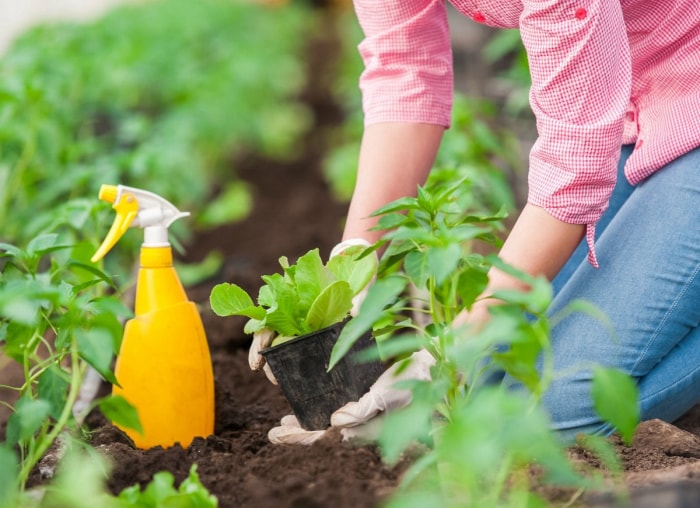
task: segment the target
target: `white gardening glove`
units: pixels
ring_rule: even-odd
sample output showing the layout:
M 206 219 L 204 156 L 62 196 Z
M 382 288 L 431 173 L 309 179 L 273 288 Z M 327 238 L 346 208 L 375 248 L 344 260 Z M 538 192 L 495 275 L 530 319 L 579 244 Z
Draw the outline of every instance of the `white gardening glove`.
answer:
M 263 355 L 260 354 L 260 351 L 270 346 L 276 335 L 272 330 L 267 329 L 263 329 L 254 333 L 252 342 L 249 351 L 248 359 L 251 370 L 258 371 L 262 369 L 269 381 L 275 385 L 278 385 L 276 378 L 272 372 Z
M 251 370 L 258 371 L 262 369 L 269 381 L 275 385 L 279 384 L 275 377 L 265 359 L 260 353 L 260 351 L 268 348 L 276 337 L 276 333 L 268 329 L 263 329 L 254 333 L 252 342 L 249 351 L 248 359 Z M 369 248 L 371 244 L 366 240 L 358 238 L 346 240 L 336 245 L 331 251 L 329 258 L 333 257 L 340 254 L 350 247 L 359 245 Z M 353 306 L 350 313 L 353 317 L 357 315 L 360 306 L 366 295 L 368 287 L 374 282 L 375 278 L 373 278 L 366 287 L 353 298 Z
M 374 425 L 374 418 L 381 413 L 406 406 L 411 402 L 412 392 L 408 389 L 394 387 L 397 382 L 408 380 L 418 380 L 427 381 L 431 380 L 430 371 L 436 360 L 428 351 L 422 349 L 410 355 L 409 363 L 404 369 L 397 373 L 403 361 L 395 363 L 380 376 L 370 388 L 368 392 L 355 402 L 349 402 L 331 415 L 331 428 L 340 429 L 343 440 L 358 438 L 366 439 L 376 437 L 377 431 Z M 311 444 L 325 435 L 328 430 L 307 431 L 303 429 L 292 414 L 281 419 L 281 425 L 270 430 L 268 437 L 273 444 Z

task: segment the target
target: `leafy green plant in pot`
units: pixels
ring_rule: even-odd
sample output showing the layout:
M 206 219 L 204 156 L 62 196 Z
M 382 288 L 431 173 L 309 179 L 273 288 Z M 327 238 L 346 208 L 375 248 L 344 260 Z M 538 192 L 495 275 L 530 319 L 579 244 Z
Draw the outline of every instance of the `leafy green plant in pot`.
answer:
M 277 334 L 270 347 L 261 351 L 284 394 L 302 427 L 308 430 L 326 429 L 330 423 L 330 415 L 341 406 L 363 395 L 384 370 L 381 361 L 363 362 L 356 361 L 356 353 L 377 347 L 370 333 L 366 333 L 353 345 L 353 349 L 329 370 L 330 355 L 337 339 L 351 314 L 354 299 L 367 287 L 377 270 L 376 255 L 364 255 L 365 246 L 353 246 L 332 257 L 324 264 L 317 249 L 310 250 L 292 265 L 285 256 L 278 260 L 284 272 L 261 276 L 265 283 L 259 290 L 257 305 L 245 290 L 233 283 L 222 283 L 213 288 L 210 297 L 211 308 L 219 316 L 239 315 L 249 318 L 244 328 L 245 333 L 254 334 L 267 329 Z

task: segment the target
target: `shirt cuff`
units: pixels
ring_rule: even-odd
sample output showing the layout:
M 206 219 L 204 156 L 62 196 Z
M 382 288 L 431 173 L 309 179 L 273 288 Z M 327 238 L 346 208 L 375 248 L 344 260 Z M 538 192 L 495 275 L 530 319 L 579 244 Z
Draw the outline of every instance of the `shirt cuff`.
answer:
M 588 247 L 588 254 L 587 258 L 589 263 L 595 268 L 599 268 L 599 264 L 597 258 L 595 250 L 595 235 L 596 223 L 591 223 L 586 225 L 586 240 Z

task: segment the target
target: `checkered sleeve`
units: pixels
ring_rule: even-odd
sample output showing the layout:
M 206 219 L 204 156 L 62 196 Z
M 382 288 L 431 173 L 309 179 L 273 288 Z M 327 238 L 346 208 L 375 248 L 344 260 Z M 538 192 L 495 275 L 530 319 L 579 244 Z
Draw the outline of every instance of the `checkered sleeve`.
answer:
M 622 137 L 624 116 L 629 100 L 631 84 L 631 60 L 625 25 L 619 0 L 524 0 L 520 24 L 521 35 L 529 58 L 532 81 L 530 103 L 537 120 L 538 138 L 530 152 L 529 189 L 528 202 L 543 208 L 563 222 L 587 225 L 587 238 L 589 246 L 589 261 L 597 267 L 593 244 L 595 224 L 607 207 L 609 198 L 616 181 L 616 169 Z
M 354 4 L 356 13 L 365 36 L 358 48 L 365 67 L 360 79 L 366 125 L 381 122 L 419 122 L 450 126 L 453 86 L 452 56 L 445 0 L 355 0 Z

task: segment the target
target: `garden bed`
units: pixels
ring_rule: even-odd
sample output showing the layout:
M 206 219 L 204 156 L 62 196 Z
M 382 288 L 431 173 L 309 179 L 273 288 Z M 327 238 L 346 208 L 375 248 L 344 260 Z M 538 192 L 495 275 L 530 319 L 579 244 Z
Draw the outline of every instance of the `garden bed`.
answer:
M 266 434 L 290 409 L 278 387 L 271 385 L 262 373 L 250 371 L 247 362 L 247 349 L 251 338 L 243 333 L 244 317 L 219 318 L 209 310 L 208 297 L 212 286 L 221 281 L 234 281 L 252 292 L 260 285 L 260 275 L 277 271 L 277 258 L 282 255 L 293 258 L 316 246 L 326 255 L 338 240 L 346 205 L 332 199 L 319 169 L 319 157 L 322 153 L 323 137 L 320 131 L 303 159 L 292 163 L 281 163 L 252 158 L 238 165 L 240 176 L 252 185 L 255 195 L 255 206 L 250 216 L 242 222 L 201 234 L 188 250 L 188 260 L 200 259 L 214 248 L 225 255 L 224 271 L 214 279 L 189 290 L 190 297 L 200 304 L 213 358 L 216 393 L 216 434 L 194 441 L 188 448 L 137 450 L 130 445 L 124 435 L 97 415 L 92 415 L 91 424 L 96 428 L 90 442 L 112 459 L 113 467 L 108 486 L 113 493 L 136 483 L 146 485 L 157 471 L 170 470 L 178 483 L 186 477 L 191 464 L 196 463 L 201 481 L 219 500 L 219 507 L 334 507 L 341 508 L 378 506 L 397 486 L 410 458 L 393 467 L 385 466 L 377 449 L 371 446 L 352 446 L 333 434 L 311 446 L 276 446 L 269 443 Z M 656 425 L 644 424 L 638 433 L 636 444 L 631 447 L 617 446 L 629 483 L 636 488 L 659 484 L 666 485 L 697 476 L 700 459 L 700 411 L 693 411 L 678 422 L 678 433 L 668 436 Z M 314 107 L 320 110 L 321 125 L 338 120 L 338 113 L 325 98 L 316 98 Z M 566 504 L 575 494 L 572 490 L 547 488 L 543 494 L 554 503 Z M 594 467 L 599 467 L 598 460 L 577 448 L 571 448 L 572 456 Z
M 311 446 L 277 446 L 269 443 L 266 434 L 290 409 L 278 387 L 271 385 L 262 373 L 250 371 L 247 362 L 247 349 L 251 338 L 242 333 L 244 318 L 219 318 L 207 307 L 210 288 L 221 280 L 234 281 L 251 290 L 258 287 L 260 274 L 274 272 L 279 255 L 298 256 L 314 245 L 327 255 L 338 238 L 345 205 L 335 202 L 326 188 L 318 167 L 317 155 L 312 150 L 307 159 L 288 165 L 251 159 L 241 169 L 241 174 L 256 190 L 255 208 L 247 220 L 201 235 L 188 252 L 193 261 L 216 247 L 226 256 L 225 270 L 217 278 L 190 290 L 190 297 L 200 303 L 213 357 L 216 393 L 216 426 L 214 435 L 196 440 L 187 448 L 137 450 L 130 445 L 123 434 L 96 415 L 90 420 L 95 429 L 90 442 L 112 460 L 113 468 L 108 486 L 113 493 L 136 483 L 146 485 L 157 471 L 170 470 L 178 483 L 186 477 L 191 464 L 196 463 L 201 481 L 219 500 L 219 507 L 366 507 L 376 506 L 397 487 L 410 458 L 391 468 L 383 464 L 378 450 L 371 446 L 352 446 L 333 434 Z M 693 434 L 664 435 L 658 425 L 643 424 L 637 436 L 637 444 L 631 447 L 616 445 L 631 485 L 637 488 L 658 484 L 667 485 L 698 475 L 700 450 L 700 411 L 692 411 L 677 426 Z M 566 504 L 574 494 L 572 490 L 547 488 L 543 494 L 554 503 Z M 598 460 L 579 449 L 571 448 L 572 456 L 598 468 Z

